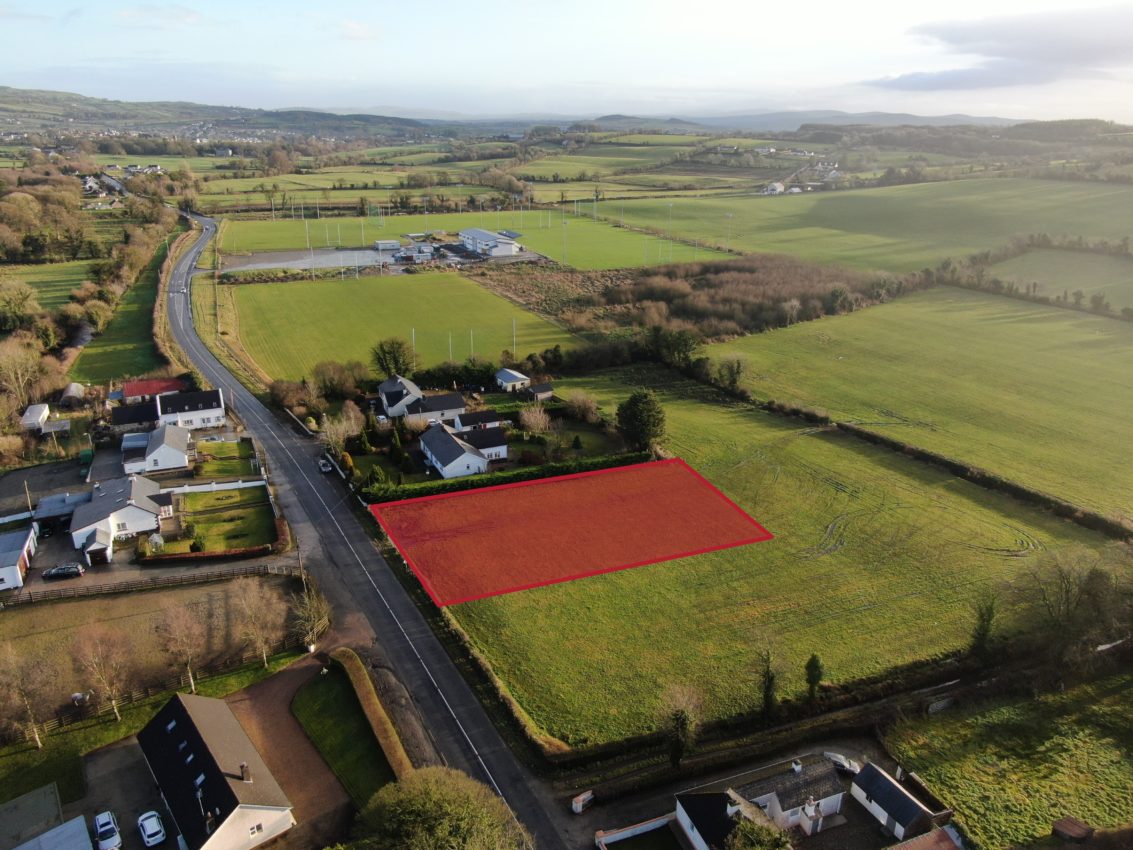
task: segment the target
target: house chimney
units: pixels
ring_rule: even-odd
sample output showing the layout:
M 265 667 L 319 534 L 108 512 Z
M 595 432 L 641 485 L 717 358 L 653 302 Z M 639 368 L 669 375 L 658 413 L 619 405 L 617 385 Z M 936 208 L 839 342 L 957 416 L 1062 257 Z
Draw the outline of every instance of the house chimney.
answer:
M 250 768 L 247 762 L 242 762 L 240 765 L 241 777 L 242 781 L 249 784 L 253 781 Z
M 793 772 L 797 774 L 801 773 L 802 769 L 802 762 L 796 759 L 792 761 L 791 766 Z

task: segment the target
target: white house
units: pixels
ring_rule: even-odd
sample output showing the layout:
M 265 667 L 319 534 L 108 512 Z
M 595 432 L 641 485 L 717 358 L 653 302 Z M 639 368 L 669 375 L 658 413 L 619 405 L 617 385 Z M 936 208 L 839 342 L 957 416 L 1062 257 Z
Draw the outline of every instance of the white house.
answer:
M 420 443 L 422 451 L 428 463 L 435 468 L 442 477 L 446 479 L 486 472 L 489 464 L 489 459 L 479 450 L 456 434 L 452 428 L 442 424 L 438 424 L 431 427 L 421 436 Z
M 766 186 L 762 192 L 763 194 L 772 195 L 779 195 L 785 193 L 785 187 L 783 183 L 779 182 L 771 182 Z
M 492 428 L 478 428 L 459 433 L 459 438 L 476 449 L 486 458 L 490 461 L 497 460 L 506 460 L 508 456 L 508 441 L 506 429 L 500 427 Z
M 175 425 L 192 430 L 200 428 L 221 427 L 226 424 L 225 409 L 222 390 L 218 388 L 213 390 L 157 395 L 154 400 L 157 411 L 157 421 L 161 424 Z
M 467 410 L 462 394 L 458 392 L 450 392 L 441 394 L 424 396 L 405 405 L 405 423 L 429 424 L 431 420 L 442 421 L 452 421 Z
M 177 693 L 137 735 L 138 742 L 171 819 L 167 825 L 173 846 L 188 850 L 248 850 L 282 835 L 296 823 L 289 800 L 225 700 Z M 285 747 L 287 742 L 281 741 L 275 744 Z
M 406 409 L 410 404 L 423 398 L 423 393 L 416 384 L 409 379 L 396 374 L 381 383 L 378 388 L 378 394 L 387 417 L 394 418 L 405 415 Z
M 759 806 L 772 822 L 784 830 L 797 826 L 808 836 L 828 827 L 842 823 L 843 819 L 834 817 L 842 811 L 844 786 L 832 762 L 824 758 L 806 761 L 797 760 L 782 764 L 779 771 L 736 789 L 737 793 Z
M 678 794 L 676 798 L 676 822 L 690 845 L 697 850 L 718 850 L 723 847 L 729 836 L 741 819 L 748 819 L 763 823 L 770 823 L 761 811 L 734 791 L 730 789 L 722 792 L 694 792 Z
M 476 429 L 501 428 L 504 424 L 503 416 L 492 410 L 483 410 L 474 412 L 465 412 L 455 416 L 453 428 L 459 432 L 466 432 Z
M 33 523 L 28 528 L 0 534 L 0 591 L 23 587 L 30 561 L 36 550 L 37 544 L 37 527 Z
M 495 375 L 495 379 L 498 386 L 502 391 L 509 392 L 514 392 L 524 388 L 530 386 L 530 379 L 526 376 L 514 370 L 506 368 L 501 368 Z
M 109 562 L 113 557 L 113 540 L 127 539 L 141 533 L 156 531 L 160 526 L 160 519 L 172 517 L 172 499 L 170 494 L 161 494 L 158 483 L 141 476 L 133 475 L 124 478 L 94 483 L 90 501 L 76 505 L 71 519 L 70 532 L 74 548 L 82 550 L 88 565 L 97 562 Z
M 873 764 L 866 764 L 854 778 L 851 787 L 851 795 L 898 840 L 913 837 L 930 829 L 932 825 L 932 812 L 885 771 Z
M 514 256 L 519 253 L 520 247 L 514 238 L 504 234 L 485 230 L 478 228 L 471 228 L 460 231 L 459 236 L 466 250 L 488 257 Z
M 20 423 L 22 429 L 26 431 L 32 431 L 39 432 L 48 419 L 50 412 L 48 404 L 33 404 L 27 408 L 21 418 Z
M 149 472 L 158 472 L 188 468 L 192 452 L 190 448 L 190 430 L 176 425 L 162 425 L 150 433 L 130 434 L 123 438 L 122 447 L 124 472 L 128 475 Z

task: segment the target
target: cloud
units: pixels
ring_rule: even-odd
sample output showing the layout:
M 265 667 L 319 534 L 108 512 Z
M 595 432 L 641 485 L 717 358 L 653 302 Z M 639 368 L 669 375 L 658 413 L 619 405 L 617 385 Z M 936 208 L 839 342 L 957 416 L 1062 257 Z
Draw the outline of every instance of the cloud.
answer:
M 10 5 L 0 5 L 0 20 L 17 21 L 53 21 L 52 17 L 48 15 L 35 13 L 30 13 L 13 9 Z
M 177 30 L 186 27 L 203 25 L 209 22 L 208 18 L 197 11 L 182 5 L 168 5 L 144 4 L 127 7 L 117 10 L 116 15 L 122 25 L 140 29 Z
M 939 44 L 952 53 L 981 57 L 983 61 L 967 67 L 933 71 L 914 72 L 868 81 L 868 85 L 891 89 L 915 91 L 978 89 L 1043 84 L 1074 77 L 1094 77 L 1107 70 L 1133 66 L 1133 43 L 1128 34 L 1133 31 L 1133 4 L 1100 8 L 998 17 L 972 21 L 939 22 L 920 25 L 911 30 L 912 34 Z
M 342 22 L 340 29 L 340 33 L 343 38 L 348 40 L 365 41 L 373 41 L 378 40 L 379 36 L 378 30 L 372 26 L 363 22 L 348 19 Z

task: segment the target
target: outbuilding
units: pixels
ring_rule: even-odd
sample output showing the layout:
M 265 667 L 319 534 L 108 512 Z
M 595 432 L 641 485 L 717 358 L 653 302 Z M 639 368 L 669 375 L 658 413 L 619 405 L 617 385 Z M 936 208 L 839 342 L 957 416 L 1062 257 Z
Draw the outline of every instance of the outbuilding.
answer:
M 27 528 L 0 534 L 0 591 L 23 587 L 30 561 L 36 550 L 37 542 L 37 527 L 33 524 Z
M 501 368 L 495 375 L 495 379 L 498 387 L 503 391 L 508 392 L 514 392 L 530 386 L 531 381 L 527 376 L 512 369 L 508 368 Z
M 851 787 L 851 795 L 898 840 L 919 835 L 932 827 L 932 812 L 889 774 L 874 764 L 866 764 L 854 778 Z
M 20 423 L 22 429 L 31 432 L 39 433 L 46 422 L 50 414 L 50 409 L 48 405 L 43 403 L 30 405 L 25 411 L 21 418 Z

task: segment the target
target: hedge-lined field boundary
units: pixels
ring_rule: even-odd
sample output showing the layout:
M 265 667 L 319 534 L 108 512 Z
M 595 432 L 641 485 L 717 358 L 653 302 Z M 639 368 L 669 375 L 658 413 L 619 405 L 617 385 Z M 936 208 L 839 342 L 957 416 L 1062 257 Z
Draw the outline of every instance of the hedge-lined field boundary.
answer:
M 357 654 L 348 647 L 340 647 L 330 652 L 330 656 L 346 673 L 374 735 L 398 781 L 409 775 L 414 769 L 395 727 L 384 707 L 365 666 Z

